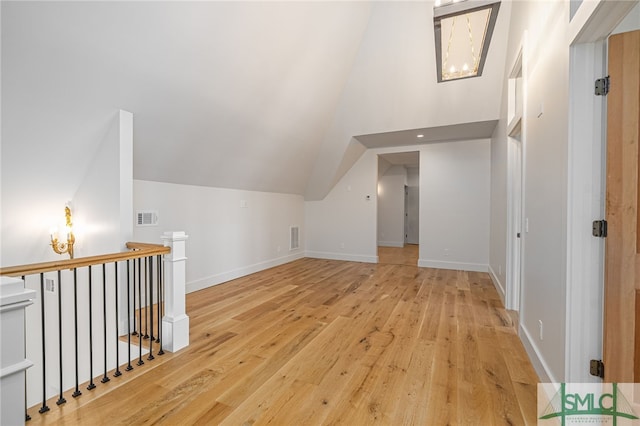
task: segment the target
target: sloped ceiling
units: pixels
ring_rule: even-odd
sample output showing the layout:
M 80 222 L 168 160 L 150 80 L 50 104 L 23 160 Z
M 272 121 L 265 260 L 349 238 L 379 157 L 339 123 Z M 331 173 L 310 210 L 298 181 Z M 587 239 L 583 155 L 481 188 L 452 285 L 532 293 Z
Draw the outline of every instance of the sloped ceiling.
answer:
M 321 199 L 362 150 L 352 142 L 353 136 L 491 120 L 498 118 L 504 54 L 504 36 L 508 13 L 503 6 L 483 77 L 438 85 L 435 76 L 432 15 L 433 3 L 379 2 L 2 2 L 2 167 L 12 164 L 18 146 L 27 146 L 42 159 L 21 165 L 23 174 L 49 163 L 78 163 L 76 174 L 83 175 L 81 162 L 94 153 L 109 119 L 120 108 L 134 113 L 134 177 L 138 179 L 198 185 L 303 194 L 309 199 Z

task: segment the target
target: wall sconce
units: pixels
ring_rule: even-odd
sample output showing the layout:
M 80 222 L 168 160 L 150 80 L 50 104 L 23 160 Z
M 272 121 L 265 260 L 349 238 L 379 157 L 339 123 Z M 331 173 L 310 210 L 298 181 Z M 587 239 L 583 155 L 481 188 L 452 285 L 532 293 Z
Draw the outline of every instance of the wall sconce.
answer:
M 437 73 L 438 82 L 481 76 L 500 5 L 500 1 L 492 0 L 436 0 L 434 8 L 434 21 Z
M 51 241 L 51 245 L 55 253 L 60 254 L 68 253 L 72 260 L 74 256 L 73 248 L 75 241 L 75 237 L 73 233 L 72 225 L 72 216 L 70 208 L 67 206 L 65 206 L 65 215 L 66 223 L 65 227 L 66 235 L 66 242 L 60 242 L 57 228 L 53 228 L 50 233 Z

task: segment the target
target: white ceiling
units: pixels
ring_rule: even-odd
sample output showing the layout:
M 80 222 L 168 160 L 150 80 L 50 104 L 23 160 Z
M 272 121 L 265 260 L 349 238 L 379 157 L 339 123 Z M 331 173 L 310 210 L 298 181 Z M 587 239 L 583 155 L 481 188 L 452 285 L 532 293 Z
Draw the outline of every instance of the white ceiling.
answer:
M 77 164 L 69 172 L 77 182 L 85 171 L 82 166 L 95 152 L 118 108 L 134 113 L 134 178 L 184 184 L 303 194 L 309 199 L 322 199 L 339 176 L 358 158 L 351 142 L 353 136 L 368 147 L 397 144 L 416 129 L 441 140 L 479 137 L 474 131 L 485 133 L 499 115 L 509 8 L 502 8 L 482 78 L 436 84 L 432 2 L 15 2 L 2 1 L 2 167 L 20 160 L 17 154 L 25 147 L 39 156 L 21 167 L 21 174 L 52 164 Z

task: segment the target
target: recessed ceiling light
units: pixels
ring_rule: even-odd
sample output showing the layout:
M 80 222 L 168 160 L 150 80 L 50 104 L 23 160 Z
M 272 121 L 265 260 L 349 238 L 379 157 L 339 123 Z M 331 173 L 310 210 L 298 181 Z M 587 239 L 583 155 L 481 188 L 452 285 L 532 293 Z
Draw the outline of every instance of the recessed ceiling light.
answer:
M 423 134 L 419 134 L 418 133 L 417 138 L 421 138 L 425 136 Z

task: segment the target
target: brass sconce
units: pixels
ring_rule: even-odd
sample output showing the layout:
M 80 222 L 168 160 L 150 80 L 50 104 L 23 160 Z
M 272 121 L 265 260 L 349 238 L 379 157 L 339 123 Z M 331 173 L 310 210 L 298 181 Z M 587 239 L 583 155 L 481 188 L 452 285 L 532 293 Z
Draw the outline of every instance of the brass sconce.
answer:
M 74 256 L 73 248 L 75 241 L 75 237 L 73 233 L 72 226 L 72 217 L 70 208 L 67 206 L 65 206 L 65 215 L 66 223 L 65 227 L 66 231 L 66 242 L 60 242 L 58 238 L 58 230 L 54 228 L 51 231 L 51 245 L 53 249 L 57 254 L 61 254 L 68 253 L 72 260 Z

